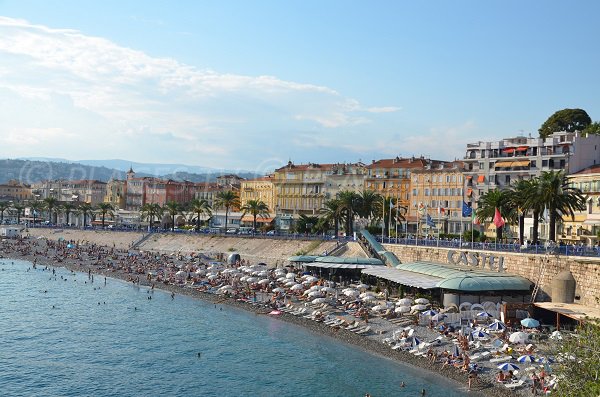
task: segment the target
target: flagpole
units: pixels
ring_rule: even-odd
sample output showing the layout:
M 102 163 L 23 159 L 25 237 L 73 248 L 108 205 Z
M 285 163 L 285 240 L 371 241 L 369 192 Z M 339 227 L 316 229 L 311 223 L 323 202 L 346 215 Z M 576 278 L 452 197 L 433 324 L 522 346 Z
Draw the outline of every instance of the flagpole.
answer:
M 439 247 L 440 231 L 440 223 L 441 209 L 442 208 L 438 207 L 438 214 L 437 235 L 437 242 L 436 246 Z
M 384 232 L 385 224 L 385 207 L 386 205 L 385 200 L 385 196 L 382 196 L 382 202 L 383 200 L 382 207 L 382 243 L 385 241 L 383 241 L 385 236 Z
M 388 228 L 388 239 L 392 238 L 391 237 L 391 227 L 392 209 L 393 205 L 392 198 L 390 195 L 390 206 L 389 211 Z

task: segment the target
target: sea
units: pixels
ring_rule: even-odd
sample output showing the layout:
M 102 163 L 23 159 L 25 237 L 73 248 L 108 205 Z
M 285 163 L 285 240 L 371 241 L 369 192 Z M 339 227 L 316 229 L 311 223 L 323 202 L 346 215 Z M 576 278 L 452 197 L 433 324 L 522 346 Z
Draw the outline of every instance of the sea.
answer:
M 224 305 L 217 305 L 189 297 L 137 286 L 118 280 L 96 275 L 92 283 L 87 273 L 74 273 L 64 268 L 33 268 L 30 262 L 1 259 L 0 264 L 0 396 L 6 396 L 263 396 L 366 396 L 420 396 L 423 388 L 428 396 L 452 397 L 465 395 L 464 388 L 443 378 L 367 352 L 339 341 L 265 315 L 258 315 Z

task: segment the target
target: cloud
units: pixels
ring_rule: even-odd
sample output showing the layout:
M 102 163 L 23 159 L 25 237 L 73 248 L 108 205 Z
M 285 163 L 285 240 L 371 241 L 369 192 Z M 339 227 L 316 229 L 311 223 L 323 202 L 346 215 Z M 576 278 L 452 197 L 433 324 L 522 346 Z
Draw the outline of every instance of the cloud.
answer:
M 260 163 L 262 157 L 279 158 L 283 137 L 304 147 L 294 134 L 297 130 L 314 130 L 327 137 L 314 143 L 325 146 L 339 142 L 340 137 L 354 134 L 357 142 L 348 145 L 357 148 L 365 144 L 365 138 L 352 129 L 376 123 L 377 114 L 397 112 L 401 108 L 393 106 L 367 107 L 327 86 L 283 80 L 273 76 L 250 76 L 221 73 L 184 64 L 174 59 L 152 57 L 141 51 L 121 46 L 104 38 L 88 36 L 76 30 L 52 28 L 17 19 L 0 17 L 0 77 L 0 109 L 0 137 L 4 137 L 6 155 L 13 152 L 28 155 L 51 155 L 70 158 L 78 157 L 101 158 L 125 157 L 134 160 L 146 160 L 153 155 L 155 161 L 183 161 L 221 166 Z M 254 147 L 254 141 L 261 141 L 261 150 L 249 153 L 247 147 Z

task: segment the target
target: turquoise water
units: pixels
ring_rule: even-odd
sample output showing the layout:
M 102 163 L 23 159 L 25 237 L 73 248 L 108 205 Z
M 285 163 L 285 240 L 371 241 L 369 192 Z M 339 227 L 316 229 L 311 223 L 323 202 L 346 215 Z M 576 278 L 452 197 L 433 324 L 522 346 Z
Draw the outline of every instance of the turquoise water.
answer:
M 57 268 L 55 278 L 50 270 L 31 269 L 28 262 L 3 260 L 0 264 L 0 396 L 302 396 L 363 396 L 367 392 L 374 396 L 417 396 L 424 387 L 428 396 L 463 396 L 453 384 L 394 362 L 367 353 L 329 338 L 316 335 L 304 329 L 267 316 L 259 316 L 226 306 L 218 306 L 184 296 L 177 296 L 172 300 L 168 293 L 141 288 L 109 278 L 105 287 L 103 277 L 96 276 L 93 285 L 86 274 L 72 274 L 64 268 Z M 402 380 L 407 386 L 401 389 L 398 385 Z

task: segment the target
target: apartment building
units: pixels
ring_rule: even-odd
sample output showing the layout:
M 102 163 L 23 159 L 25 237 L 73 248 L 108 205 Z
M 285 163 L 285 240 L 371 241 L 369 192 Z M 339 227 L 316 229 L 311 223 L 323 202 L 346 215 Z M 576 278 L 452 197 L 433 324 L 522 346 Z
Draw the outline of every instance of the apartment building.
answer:
M 570 186 L 581 190 L 586 197 L 586 209 L 580 212 L 576 212 L 574 218 L 566 217 L 562 219 L 562 224 L 558 224 L 557 237 L 560 241 L 574 243 L 582 243 L 586 245 L 594 245 L 598 244 L 598 234 L 600 231 L 600 164 L 594 166 L 588 167 L 569 176 Z
M 53 180 L 49 181 L 43 181 L 32 185 L 32 193 L 36 199 L 42 200 L 51 197 L 61 202 L 85 202 L 94 205 L 103 202 L 106 194 L 106 182 L 95 180 Z
M 109 203 L 116 209 L 124 209 L 126 205 L 126 180 L 118 180 L 112 179 L 107 182 L 106 187 L 106 193 L 104 198 L 104 202 Z
M 240 192 L 240 202 L 243 207 L 249 200 L 256 200 L 263 201 L 268 206 L 269 210 L 273 215 L 275 207 L 273 175 L 269 175 L 263 177 L 241 181 Z
M 12 201 L 16 202 L 19 201 L 28 200 L 32 198 L 32 190 L 30 186 L 21 183 L 15 180 L 11 180 L 4 184 L 0 184 L 0 201 Z

